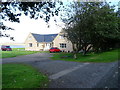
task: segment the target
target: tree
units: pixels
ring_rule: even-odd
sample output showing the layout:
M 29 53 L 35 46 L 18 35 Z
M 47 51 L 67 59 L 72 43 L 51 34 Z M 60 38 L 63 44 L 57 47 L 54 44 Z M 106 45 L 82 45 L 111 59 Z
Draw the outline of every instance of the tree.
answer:
M 50 2 L 41 0 L 37 1 L 39 0 L 36 0 L 36 2 L 30 2 L 34 0 L 26 0 L 26 3 L 25 0 L 15 0 L 14 2 L 10 2 L 10 0 L 7 0 L 7 2 L 5 2 L 2 0 L 1 5 L 0 13 L 1 15 L 2 20 L 8 21 L 6 20 L 8 20 L 12 22 L 18 22 L 18 23 L 20 22 L 19 17 L 20 16 L 23 14 L 27 16 L 31 16 L 29 17 L 34 19 L 43 18 L 45 21 L 46 22 L 48 23 L 50 19 L 50 17 L 52 17 L 56 15 L 58 16 L 60 9 L 61 5 L 63 5 L 63 2 L 61 1 L 52 2 L 52 1 Z M 0 37 L 7 37 L 5 36 L 9 37 L 8 36 L 10 37 L 10 35 L 5 35 L 7 34 L 3 33 L 3 30 L 13 30 L 12 28 L 5 26 L 3 22 L 0 23 L 1 24 L 0 31 Z
M 63 18 L 64 23 L 65 21 L 66 27 L 63 29 L 66 31 L 67 35 L 66 34 L 67 39 L 71 41 L 72 42 L 74 51 L 77 53 L 82 49 L 84 55 L 88 52 L 91 47 L 92 47 L 95 52 L 108 50 L 108 49 L 113 47 L 113 45 L 108 45 L 111 44 L 113 42 L 114 44 L 118 42 L 120 38 L 119 39 L 120 31 L 118 28 L 118 20 L 116 12 L 114 12 L 114 7 L 110 6 L 108 3 L 104 2 L 81 2 L 83 3 L 77 2 L 73 2 L 75 3 L 70 6 L 72 9 L 69 11 L 67 19 L 65 18 Z M 71 14 L 70 12 L 71 12 L 73 13 Z M 112 41 L 113 40 L 115 41 Z
M 114 7 L 109 5 L 110 4 L 106 3 L 101 7 L 99 5 L 99 8 L 94 15 L 96 14 L 95 18 L 92 20 L 96 20 L 95 21 L 93 25 L 93 27 L 94 27 L 92 31 L 95 31 L 91 34 L 93 35 L 91 38 L 91 43 L 93 46 L 94 51 L 97 51 L 95 52 L 110 50 L 108 49 L 113 48 L 120 39 L 119 37 L 120 33 L 120 29 L 118 27 L 118 19 L 117 14 L 114 10 Z M 94 39 L 95 38 L 97 39 Z

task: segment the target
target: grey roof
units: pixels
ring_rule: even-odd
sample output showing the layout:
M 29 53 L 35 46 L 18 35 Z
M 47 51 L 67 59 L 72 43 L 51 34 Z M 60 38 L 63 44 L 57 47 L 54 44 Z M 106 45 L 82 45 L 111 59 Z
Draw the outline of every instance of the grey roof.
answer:
M 52 42 L 54 39 L 58 34 L 47 34 L 43 35 L 41 34 L 37 34 L 31 33 L 37 41 L 38 42 Z

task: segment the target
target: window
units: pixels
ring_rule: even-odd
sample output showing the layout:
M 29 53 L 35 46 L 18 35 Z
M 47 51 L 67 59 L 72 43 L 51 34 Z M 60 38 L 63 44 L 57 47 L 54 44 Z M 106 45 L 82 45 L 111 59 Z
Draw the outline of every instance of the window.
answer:
M 37 43 L 37 47 L 39 47 L 39 43 Z
M 60 48 L 66 48 L 66 44 L 64 43 L 60 43 Z
M 64 39 L 63 35 L 60 35 L 60 39 Z
M 52 47 L 52 45 L 54 44 L 50 43 L 50 47 Z
M 60 49 L 56 47 L 51 47 L 53 48 L 49 48 L 52 49 Z
M 32 47 L 32 43 L 29 43 L 29 47 Z
M 6 48 L 10 48 L 10 46 L 6 46 Z

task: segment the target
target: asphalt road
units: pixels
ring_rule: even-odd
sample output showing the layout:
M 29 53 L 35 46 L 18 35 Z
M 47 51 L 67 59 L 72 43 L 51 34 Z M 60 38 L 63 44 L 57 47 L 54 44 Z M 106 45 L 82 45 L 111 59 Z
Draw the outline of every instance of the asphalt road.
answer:
M 106 63 L 88 63 L 72 62 L 68 61 L 54 60 L 50 60 L 49 56 L 50 57 L 52 57 L 52 54 L 46 53 L 36 53 L 36 54 L 21 56 L 16 57 L 12 58 L 6 58 L 2 59 L 2 63 L 23 63 L 31 65 L 36 68 L 41 72 L 42 72 L 47 75 L 48 75 L 49 79 L 50 79 L 49 88 L 118 88 L 118 79 L 119 75 L 118 70 L 118 62 Z
M 120 65 L 119 67 L 120 63 L 120 62 L 116 64 L 115 67 L 114 67 L 109 71 L 110 72 L 106 74 L 103 78 L 104 79 L 101 79 L 99 83 L 97 83 L 96 87 L 98 88 L 102 87 L 109 88 L 118 88 L 119 87 L 120 89 L 120 73 L 119 75 Z

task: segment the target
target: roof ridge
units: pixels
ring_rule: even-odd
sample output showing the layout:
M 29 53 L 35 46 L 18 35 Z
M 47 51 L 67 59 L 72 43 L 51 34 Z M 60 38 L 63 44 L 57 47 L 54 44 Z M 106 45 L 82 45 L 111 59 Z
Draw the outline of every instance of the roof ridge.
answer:
M 59 33 L 53 34 L 43 34 L 31 33 L 32 34 L 43 35 L 57 35 Z

